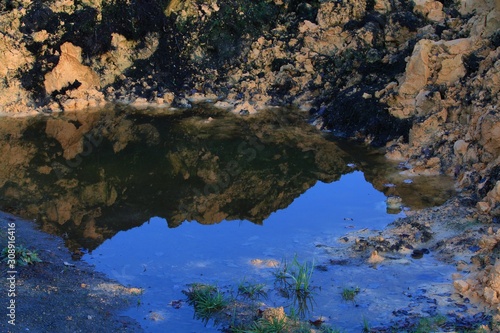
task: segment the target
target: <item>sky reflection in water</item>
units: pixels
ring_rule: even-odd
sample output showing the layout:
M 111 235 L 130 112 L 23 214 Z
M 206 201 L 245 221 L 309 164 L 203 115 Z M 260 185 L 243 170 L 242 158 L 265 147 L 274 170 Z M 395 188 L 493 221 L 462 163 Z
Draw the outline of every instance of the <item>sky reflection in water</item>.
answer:
M 209 327 L 200 328 L 201 322 L 192 320 L 192 310 L 187 307 L 174 309 L 168 305 L 170 301 L 183 298 L 181 291 L 188 283 L 199 282 L 236 285 L 244 279 L 272 283 L 271 269 L 252 265 L 251 259 L 272 259 L 280 261 L 284 258 L 292 259 L 295 254 L 302 260 L 314 260 L 319 262 L 327 256 L 317 244 L 334 244 L 337 238 L 349 231 L 365 228 L 381 229 L 397 217 L 386 213 L 385 196 L 365 180 L 362 172 L 356 171 L 341 177 L 340 181 L 328 184 L 319 182 L 295 200 L 289 206 L 270 215 L 261 226 L 245 221 L 224 221 L 219 224 L 207 226 L 196 223 L 184 223 L 176 228 L 168 228 L 165 219 L 154 217 L 139 227 L 118 233 L 111 239 L 106 241 L 84 259 L 120 282 L 145 288 L 141 306 L 126 313 L 136 318 L 152 332 L 169 331 L 187 332 L 212 331 Z M 147 318 L 150 311 L 159 311 L 166 320 L 154 322 Z
M 214 329 L 192 319 L 192 310 L 188 305 L 177 310 L 168 305 L 172 300 L 183 299 L 182 291 L 188 283 L 201 282 L 236 285 L 244 279 L 272 285 L 271 268 L 251 264 L 254 259 L 281 261 L 295 257 L 320 263 L 329 261 L 328 246 L 337 246 L 338 237 L 348 232 L 364 228 L 381 229 L 396 217 L 386 213 L 385 197 L 396 194 L 412 209 L 442 204 L 452 193 L 452 182 L 442 177 L 419 177 L 407 185 L 395 165 L 387 162 L 381 154 L 353 144 L 337 142 L 319 133 L 304 121 L 304 115 L 278 109 L 263 112 L 254 117 L 236 117 L 219 110 L 203 109 L 155 114 L 149 111 L 133 112 L 118 107 L 94 112 L 5 120 L 0 125 L 0 147 L 9 159 L 0 159 L 0 210 L 39 221 L 42 230 L 65 237 L 67 246 L 78 255 L 81 248 L 92 252 L 82 258 L 122 283 L 146 289 L 139 306 L 131 308 L 127 313 L 141 322 L 149 332 L 208 332 Z M 369 317 L 380 318 L 377 308 L 387 306 L 382 301 L 390 295 L 390 303 L 404 304 L 401 290 L 425 281 L 441 281 L 444 268 L 428 273 L 435 265 L 431 256 L 426 256 L 408 269 L 381 267 L 376 271 L 368 267 L 341 266 L 323 273 L 315 272 L 312 283 L 323 288 L 316 296 L 314 313 L 330 316 L 334 322 L 343 322 L 342 326 L 355 328 L 363 321 L 359 318 L 367 311 Z M 338 300 L 339 289 L 346 284 L 367 285 L 365 304 L 352 309 Z M 161 313 L 164 319 L 156 322 L 146 319 L 152 311 Z M 227 182 L 226 175 L 230 164 L 238 167 Z M 267 304 L 273 306 L 278 297 L 270 297 Z M 204 191 L 215 186 L 219 186 L 217 191 Z M 386 183 L 396 184 L 387 188 Z

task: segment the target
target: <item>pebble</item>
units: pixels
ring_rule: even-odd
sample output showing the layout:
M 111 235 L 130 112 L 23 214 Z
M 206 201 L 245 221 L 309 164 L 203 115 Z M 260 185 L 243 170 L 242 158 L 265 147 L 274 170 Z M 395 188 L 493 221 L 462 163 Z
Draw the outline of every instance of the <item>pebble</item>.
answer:
M 422 250 L 416 249 L 415 249 L 411 255 L 412 258 L 416 259 L 420 259 L 422 258 L 424 254 Z

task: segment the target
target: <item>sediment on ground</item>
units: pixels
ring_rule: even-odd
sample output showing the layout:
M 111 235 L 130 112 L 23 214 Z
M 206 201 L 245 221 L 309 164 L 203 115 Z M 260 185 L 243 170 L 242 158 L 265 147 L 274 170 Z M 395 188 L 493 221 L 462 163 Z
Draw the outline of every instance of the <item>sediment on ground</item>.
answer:
M 123 286 L 94 271 L 92 267 L 82 261 L 74 261 L 61 238 L 37 230 L 34 222 L 21 219 L 5 213 L 0 213 L 1 239 L 0 246 L 7 249 L 7 243 L 10 239 L 17 248 L 21 247 L 36 254 L 41 261 L 26 265 L 16 264 L 13 269 L 8 266 L 2 254 L 2 274 L 3 278 L 0 299 L 4 311 L 3 318 L 0 322 L 0 331 L 6 332 L 143 332 L 139 324 L 129 317 L 122 316 L 118 313 L 136 303 L 143 290 L 129 286 Z M 14 304 L 14 310 L 6 309 L 9 304 Z M 7 280 L 8 276 L 14 280 Z M 7 314 L 13 314 L 7 318 Z

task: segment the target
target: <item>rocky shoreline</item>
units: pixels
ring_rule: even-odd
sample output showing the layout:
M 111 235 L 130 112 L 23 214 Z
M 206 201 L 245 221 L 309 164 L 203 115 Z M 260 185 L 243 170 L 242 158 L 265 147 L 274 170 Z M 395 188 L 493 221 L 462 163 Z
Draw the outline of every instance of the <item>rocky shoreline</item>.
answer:
M 500 4 L 493 0 L 471 1 L 397 0 L 353 1 L 262 1 L 232 0 L 232 6 L 222 6 L 215 0 L 198 2 L 149 0 L 142 4 L 123 0 L 111 1 L 47 1 L 15 0 L 0 6 L 0 72 L 5 78 L 0 85 L 0 109 L 3 114 L 49 113 L 98 107 L 108 103 L 123 103 L 138 107 L 171 107 L 188 108 L 203 101 L 237 114 L 247 115 L 272 106 L 293 106 L 310 113 L 310 122 L 319 128 L 332 131 L 339 136 L 353 138 L 386 148 L 388 158 L 406 162 L 409 174 L 445 174 L 456 177 L 458 188 L 470 191 L 482 212 L 496 214 L 498 202 L 495 189 L 500 142 L 497 107 L 500 82 Z
M 216 0 L 195 1 L 59 0 L 42 1 L 14 0 L 0 3 L 0 73 L 4 79 L 0 83 L 0 113 L 9 116 L 82 110 L 111 103 L 125 103 L 136 107 L 187 108 L 202 101 L 243 116 L 274 106 L 293 106 L 309 113 L 311 123 L 318 128 L 386 148 L 386 157 L 401 162 L 408 176 L 444 174 L 455 177 L 459 196 L 436 211 L 421 211 L 388 229 L 382 239 L 365 240 L 362 251 L 367 257 L 408 250 L 399 240 L 410 237 L 409 245 L 426 247 L 444 259 L 458 264 L 454 285 L 457 292 L 465 298 L 482 302 L 498 313 L 500 300 L 500 262 L 496 251 L 500 236 L 497 225 L 500 208 L 500 124 L 498 111 L 500 86 L 500 2 L 493 0 L 434 1 L 428 0 L 287 1 L 283 0 L 265 1 L 233 0 L 223 6 Z

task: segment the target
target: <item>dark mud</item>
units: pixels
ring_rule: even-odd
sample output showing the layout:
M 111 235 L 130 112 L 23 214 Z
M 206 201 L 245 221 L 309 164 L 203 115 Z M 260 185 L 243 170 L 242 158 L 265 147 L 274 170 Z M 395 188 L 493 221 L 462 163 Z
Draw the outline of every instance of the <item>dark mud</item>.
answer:
M 37 253 L 42 262 L 24 266 L 17 265 L 14 270 L 18 273 L 11 274 L 6 262 L 2 261 L 1 270 L 2 279 L 0 297 L 1 311 L 0 332 L 143 332 L 142 328 L 130 318 L 118 315 L 120 310 L 137 304 L 141 290 L 136 288 L 128 288 L 120 285 L 95 272 L 89 264 L 79 261 L 73 261 L 70 253 L 64 245 L 62 239 L 37 230 L 34 222 L 23 220 L 5 213 L 0 213 L 1 237 L 0 242 L 2 249 L 7 245 L 7 230 L 9 224 L 15 223 L 15 246 L 23 246 Z M 11 299 L 15 301 L 15 318 L 6 316 Z M 15 275 L 15 292 L 6 278 Z M 9 323 L 13 318 L 15 325 Z

